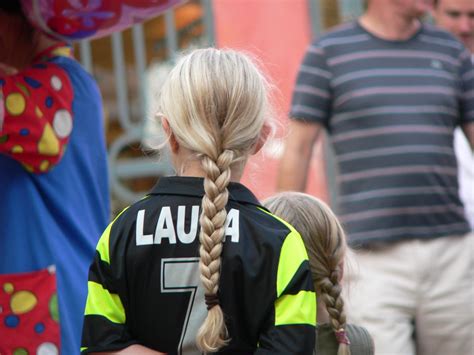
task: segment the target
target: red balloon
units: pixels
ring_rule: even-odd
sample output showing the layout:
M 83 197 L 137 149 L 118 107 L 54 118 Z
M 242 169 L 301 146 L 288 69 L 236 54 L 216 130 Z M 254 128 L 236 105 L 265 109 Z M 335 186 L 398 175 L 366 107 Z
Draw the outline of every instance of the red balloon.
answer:
M 123 30 L 138 22 L 157 16 L 166 10 L 184 0 L 22 0 L 24 12 L 35 26 L 46 33 L 56 38 L 67 41 L 96 38 L 104 36 L 114 32 Z
M 48 27 L 61 35 L 74 36 L 73 38 L 84 38 L 96 34 L 99 29 L 104 30 L 116 25 L 120 19 L 122 14 L 122 6 L 119 1 L 104 1 L 96 0 L 89 1 L 84 4 L 80 1 L 74 0 L 55 0 L 52 4 L 52 15 L 46 22 Z

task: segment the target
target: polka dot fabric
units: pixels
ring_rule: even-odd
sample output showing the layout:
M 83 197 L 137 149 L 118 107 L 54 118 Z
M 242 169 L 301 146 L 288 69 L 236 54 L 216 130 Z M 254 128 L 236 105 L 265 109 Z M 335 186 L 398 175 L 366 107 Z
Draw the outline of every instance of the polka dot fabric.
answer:
M 14 75 L 0 77 L 1 100 L 0 109 L 0 153 L 7 154 L 23 165 L 25 169 L 33 173 L 45 173 L 54 167 L 60 160 L 64 153 L 72 131 L 73 125 L 72 103 L 74 95 L 73 89 L 67 73 L 57 64 L 49 63 L 48 60 L 53 57 L 70 55 L 71 49 L 63 45 L 50 48 L 47 52 L 41 53 L 33 67 Z
M 0 275 L 0 332 L 1 336 L 0 347 L 0 355 L 12 355 L 55 355 L 59 354 L 60 345 L 58 303 L 56 289 L 56 276 L 53 268 L 28 273 L 8 275 Z

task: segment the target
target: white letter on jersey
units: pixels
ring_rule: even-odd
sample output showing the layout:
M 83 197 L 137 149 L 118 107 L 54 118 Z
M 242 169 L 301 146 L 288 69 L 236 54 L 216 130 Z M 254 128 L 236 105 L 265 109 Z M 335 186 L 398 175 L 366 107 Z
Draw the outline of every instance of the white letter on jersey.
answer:
M 168 238 L 170 244 L 176 244 L 176 236 L 172 218 L 171 211 L 170 207 L 166 206 L 167 207 L 162 207 L 158 221 L 156 226 L 154 244 L 161 244 L 162 239 Z
M 231 236 L 231 242 L 238 243 L 239 241 L 239 210 L 235 209 L 230 209 L 230 210 L 227 215 L 226 224 L 225 228 L 226 232 L 224 239 L 225 242 L 227 236 Z
M 145 210 L 139 210 L 137 215 L 136 224 L 136 245 L 149 245 L 153 244 L 153 236 L 154 235 L 150 234 L 145 235 L 143 230 L 144 226 L 144 220 Z
M 199 210 L 199 206 L 192 206 L 191 218 L 189 234 L 185 232 L 185 220 L 186 206 L 178 206 L 177 220 L 177 224 L 176 228 L 179 241 L 185 244 L 191 243 L 195 240 L 197 233 L 198 222 Z

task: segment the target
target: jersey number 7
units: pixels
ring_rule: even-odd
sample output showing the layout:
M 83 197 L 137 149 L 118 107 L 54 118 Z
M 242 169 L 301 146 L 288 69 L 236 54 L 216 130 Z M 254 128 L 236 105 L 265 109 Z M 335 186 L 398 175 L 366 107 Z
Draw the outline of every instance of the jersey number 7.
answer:
M 178 354 L 201 354 L 195 344 L 195 337 L 199 328 L 203 323 L 207 313 L 204 298 L 204 290 L 200 281 L 199 264 L 199 258 L 165 258 L 161 260 L 161 293 L 189 293 L 189 300 L 184 323 L 182 327 L 180 339 L 178 347 Z

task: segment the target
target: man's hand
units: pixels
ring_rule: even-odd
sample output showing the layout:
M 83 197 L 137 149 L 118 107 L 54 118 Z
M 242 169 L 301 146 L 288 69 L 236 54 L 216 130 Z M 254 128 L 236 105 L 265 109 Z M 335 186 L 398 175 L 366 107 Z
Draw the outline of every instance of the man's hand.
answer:
M 277 186 L 277 191 L 305 191 L 307 182 L 308 173 L 314 145 L 323 130 L 322 124 L 306 122 L 300 120 L 291 120 L 289 126 L 285 144 L 285 149 L 280 162 Z
M 466 123 L 461 126 L 462 129 L 470 145 L 471 149 L 473 152 L 474 154 L 474 122 L 469 122 L 471 123 Z

